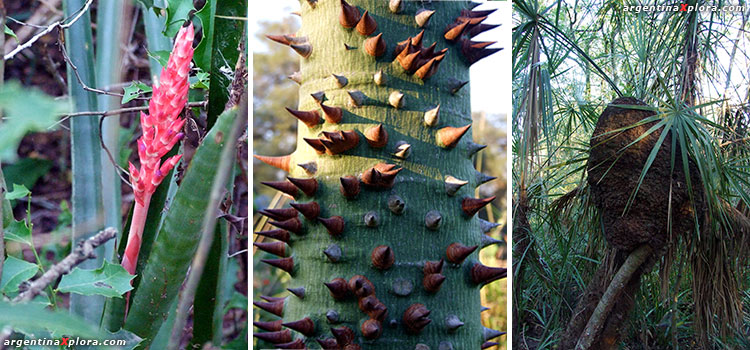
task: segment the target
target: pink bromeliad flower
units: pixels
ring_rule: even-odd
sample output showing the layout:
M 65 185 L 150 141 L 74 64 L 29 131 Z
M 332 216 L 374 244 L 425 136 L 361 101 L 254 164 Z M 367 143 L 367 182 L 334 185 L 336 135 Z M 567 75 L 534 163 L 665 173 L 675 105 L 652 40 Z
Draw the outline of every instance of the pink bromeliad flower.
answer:
M 173 49 L 166 68 L 162 70 L 158 85 L 154 84 L 152 97 L 149 104 L 148 114 L 141 112 L 140 119 L 142 135 L 137 141 L 140 170 L 130 162 L 129 167 L 131 181 L 136 202 L 132 217 L 129 235 L 121 265 L 131 274 L 135 274 L 144 226 L 152 194 L 164 178 L 180 160 L 181 154 L 170 157 L 162 162 L 161 158 L 168 153 L 183 136 L 182 129 L 186 119 L 179 117 L 187 102 L 188 80 L 193 54 L 192 44 L 194 36 L 194 27 L 190 24 L 181 28 L 175 40 Z

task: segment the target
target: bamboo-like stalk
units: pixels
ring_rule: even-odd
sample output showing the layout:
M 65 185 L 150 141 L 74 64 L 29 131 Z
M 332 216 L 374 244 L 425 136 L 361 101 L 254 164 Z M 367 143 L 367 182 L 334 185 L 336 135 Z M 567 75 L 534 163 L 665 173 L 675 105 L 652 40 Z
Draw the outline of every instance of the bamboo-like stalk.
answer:
M 5 193 L 4 177 L 2 171 L 2 165 L 0 162 L 0 281 L 2 278 L 5 256 L 4 229 L 4 207 L 2 204 Z M 4 55 L 5 33 L 0 34 L 0 89 L 3 89 L 4 79 Z M 0 0 L 0 28 L 4 29 L 5 23 L 5 11 L 4 0 Z M 0 110 L 0 118 L 2 118 L 2 113 Z
M 98 132 L 98 121 L 96 117 L 81 117 L 71 121 L 72 190 L 72 211 L 73 217 L 72 244 L 85 239 L 102 229 L 104 220 L 101 201 L 101 175 L 100 150 Z M 86 11 L 76 22 L 66 29 L 65 42 L 71 65 L 75 65 L 82 82 L 88 86 L 96 85 L 94 66 L 94 48 L 91 30 L 90 12 Z M 70 300 L 70 309 L 72 313 L 80 315 L 92 323 L 100 321 L 104 298 L 97 296 L 84 296 L 73 293 Z M 95 94 L 86 90 L 78 83 L 72 68 L 68 67 L 67 71 L 68 91 L 72 101 L 74 111 L 97 110 L 97 98 Z M 84 0 L 64 0 L 63 5 L 65 16 L 73 16 L 87 4 Z M 81 268 L 95 268 L 101 265 L 104 255 L 98 251 L 97 258 L 82 263 Z
M 97 23 L 96 54 L 95 63 L 97 87 L 109 86 L 118 83 L 121 79 L 121 50 L 122 20 L 126 2 L 114 1 L 99 1 L 97 9 Z M 120 180 L 115 164 L 112 164 L 106 151 L 101 149 L 102 201 L 105 218 L 105 225 L 111 227 L 121 227 L 121 199 Z M 120 126 L 118 118 L 106 118 L 101 122 L 102 143 L 114 157 L 119 154 L 119 132 Z M 99 107 L 106 110 L 114 109 L 119 107 L 119 101 L 117 97 L 100 94 L 97 101 Z M 105 254 L 106 258 L 116 260 L 114 255 L 115 239 L 104 245 Z

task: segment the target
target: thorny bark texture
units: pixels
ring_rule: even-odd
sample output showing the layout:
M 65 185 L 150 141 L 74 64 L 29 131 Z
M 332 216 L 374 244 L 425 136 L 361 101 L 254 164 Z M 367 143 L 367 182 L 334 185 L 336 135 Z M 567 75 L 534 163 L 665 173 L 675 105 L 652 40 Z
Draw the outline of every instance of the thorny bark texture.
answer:
M 265 183 L 296 198 L 292 208 L 263 211 L 279 229 L 260 234 L 279 240 L 255 244 L 280 258 L 262 260 L 291 274 L 290 295 L 253 304 L 283 319 L 255 325 L 270 332 L 253 334 L 282 348 L 398 349 L 433 348 L 477 349 L 502 333 L 481 326 L 479 287 L 505 276 L 505 269 L 483 266 L 478 260 L 478 248 L 497 242 L 484 234 L 497 225 L 475 218 L 475 214 L 494 198 L 474 198 L 475 187 L 494 178 L 474 170 L 471 156 L 483 147 L 470 141 L 471 114 L 468 81 L 470 64 L 496 51 L 469 38 L 495 26 L 481 23 L 489 13 L 471 10 L 476 4 L 462 1 L 434 2 L 359 0 L 349 3 L 339 0 L 301 1 L 302 30 L 293 35 L 273 35 L 268 37 L 293 49 L 302 56 L 301 71 L 290 77 L 301 85 L 298 110 L 288 111 L 299 120 L 297 150 L 287 157 L 256 157 L 289 173 L 289 180 Z

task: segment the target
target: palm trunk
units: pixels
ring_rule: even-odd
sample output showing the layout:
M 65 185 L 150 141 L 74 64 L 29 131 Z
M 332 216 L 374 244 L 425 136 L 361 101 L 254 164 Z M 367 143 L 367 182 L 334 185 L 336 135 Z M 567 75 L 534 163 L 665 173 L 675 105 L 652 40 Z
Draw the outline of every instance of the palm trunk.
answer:
M 301 72 L 293 78 L 300 83 L 298 111 L 290 111 L 301 120 L 298 127 L 298 147 L 292 155 L 274 158 L 256 157 L 289 172 L 290 181 L 269 184 L 293 195 L 301 215 L 275 217 L 275 225 L 292 234 L 280 251 L 268 245 L 259 247 L 289 257 L 267 261 L 289 272 L 293 278 L 289 285 L 294 294 L 281 302 L 255 303 L 261 308 L 282 313 L 285 327 L 295 330 L 295 341 L 278 325 L 266 325 L 264 329 L 281 332 L 255 336 L 277 343 L 304 343 L 311 348 L 320 347 L 313 340 L 320 337 L 323 348 L 331 347 L 335 337 L 341 349 L 412 349 L 420 343 L 435 348 L 475 349 L 500 333 L 482 328 L 480 317 L 480 286 L 505 276 L 505 270 L 480 265 L 477 253 L 469 248 L 495 242 L 484 234 L 495 225 L 476 218 L 474 213 L 490 201 L 473 198 L 474 189 L 491 178 L 474 170 L 471 156 L 482 147 L 470 141 L 471 112 L 468 83 L 470 63 L 497 50 L 469 44 L 469 32 L 486 30 L 481 13 L 468 12 L 474 5 L 467 2 L 432 2 L 424 10 L 419 2 L 370 0 L 350 1 L 355 10 L 339 0 L 301 1 L 302 29 L 293 37 L 273 36 L 276 41 L 287 44 L 302 55 Z M 411 66 L 406 54 L 396 60 L 398 46 L 417 58 Z M 467 17 L 479 16 L 471 23 L 461 24 L 462 9 Z M 447 260 L 444 267 L 425 263 Z M 336 286 L 337 277 L 352 283 Z M 365 13 L 378 25 L 374 31 Z M 447 28 L 462 26 L 450 34 L 445 34 Z M 458 31 L 457 40 L 446 40 Z M 353 340 L 344 334 L 353 330 Z M 397 44 L 411 39 L 411 45 Z M 419 24 L 429 17 L 422 29 Z M 420 44 L 418 34 L 424 29 Z

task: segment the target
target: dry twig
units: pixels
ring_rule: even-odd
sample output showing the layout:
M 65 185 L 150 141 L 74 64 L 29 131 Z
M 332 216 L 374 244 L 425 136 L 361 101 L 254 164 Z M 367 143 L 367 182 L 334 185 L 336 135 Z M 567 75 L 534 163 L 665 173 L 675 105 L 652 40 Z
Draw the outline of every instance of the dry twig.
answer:
M 95 249 L 116 236 L 117 231 L 111 227 L 103 230 L 86 240 L 79 243 L 68 256 L 50 268 L 43 275 L 26 286 L 24 291 L 14 298 L 12 302 L 22 302 L 31 300 L 45 288 L 52 283 L 59 277 L 70 272 L 75 266 L 88 259 L 95 257 Z

